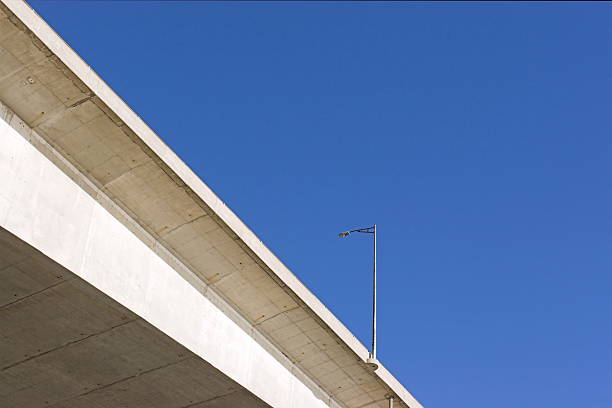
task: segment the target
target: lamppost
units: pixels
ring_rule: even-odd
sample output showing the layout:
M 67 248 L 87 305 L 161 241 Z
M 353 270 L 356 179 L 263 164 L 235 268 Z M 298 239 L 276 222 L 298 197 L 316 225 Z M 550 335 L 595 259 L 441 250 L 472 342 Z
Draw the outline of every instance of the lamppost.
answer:
M 340 233 L 338 237 L 343 238 L 355 232 L 360 233 L 373 234 L 373 294 L 372 301 L 373 299 L 372 308 L 372 344 L 370 353 L 366 363 L 370 369 L 375 370 L 379 367 L 379 363 L 376 357 L 376 320 L 377 316 L 376 285 L 377 276 L 376 267 L 376 224 L 371 227 L 356 229 Z

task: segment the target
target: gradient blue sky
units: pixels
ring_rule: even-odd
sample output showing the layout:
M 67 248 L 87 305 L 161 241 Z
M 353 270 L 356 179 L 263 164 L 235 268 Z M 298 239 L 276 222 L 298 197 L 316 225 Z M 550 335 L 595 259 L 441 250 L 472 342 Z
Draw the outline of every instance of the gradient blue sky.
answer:
M 611 408 L 612 399 L 612 4 L 594 3 L 533 4 L 329 3 L 254 3 L 46 1 L 32 0 L 31 4 L 108 83 L 148 123 L 365 344 L 369 344 L 370 300 L 370 240 L 366 235 L 339 240 L 336 233 L 349 228 L 379 224 L 379 358 L 429 408 Z

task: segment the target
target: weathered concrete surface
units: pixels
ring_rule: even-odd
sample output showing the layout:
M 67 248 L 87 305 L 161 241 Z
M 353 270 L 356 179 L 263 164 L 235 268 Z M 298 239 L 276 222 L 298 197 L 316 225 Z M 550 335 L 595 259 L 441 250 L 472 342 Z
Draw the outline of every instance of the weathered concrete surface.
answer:
M 25 3 L 19 0 L 0 0 L 0 99 L 25 121 L 13 124 L 16 128 L 33 129 L 51 149 L 50 158 L 80 186 L 83 197 L 91 196 L 144 244 L 155 251 L 169 265 L 179 264 L 184 278 L 195 288 L 204 288 L 211 298 L 218 295 L 223 300 L 215 303 L 261 346 L 330 406 L 337 404 L 348 407 L 385 407 L 385 394 L 394 394 L 412 408 L 420 408 L 420 403 L 382 366 L 373 374 L 364 365 L 368 351 L 297 279 L 220 200 Z M 83 242 L 76 238 L 74 248 L 63 248 L 57 243 L 57 261 L 66 266 L 82 248 Z M 37 208 L 28 214 L 52 223 L 54 212 L 39 213 Z M 79 209 L 60 200 L 55 206 L 64 206 L 77 217 Z M 0 197 L 0 218 L 10 199 Z M 77 237 L 84 231 L 77 229 L 66 232 L 68 236 Z M 174 319 L 185 311 L 177 308 Z M 67 170 L 71 165 L 79 171 Z
M 0 383 L 0 407 L 106 408 L 129 407 L 163 408 L 176 407 L 209 408 L 230 407 L 247 408 L 268 406 L 218 370 L 110 298 L 7 231 L 0 228 Z

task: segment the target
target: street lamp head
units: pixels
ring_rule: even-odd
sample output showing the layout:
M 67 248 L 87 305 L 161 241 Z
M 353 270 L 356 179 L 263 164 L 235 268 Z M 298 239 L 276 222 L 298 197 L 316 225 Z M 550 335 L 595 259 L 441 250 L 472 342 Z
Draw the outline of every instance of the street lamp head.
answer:
M 339 234 L 338 234 L 340 238 L 342 238 L 347 236 L 351 233 L 347 231 L 348 232 L 343 232 Z

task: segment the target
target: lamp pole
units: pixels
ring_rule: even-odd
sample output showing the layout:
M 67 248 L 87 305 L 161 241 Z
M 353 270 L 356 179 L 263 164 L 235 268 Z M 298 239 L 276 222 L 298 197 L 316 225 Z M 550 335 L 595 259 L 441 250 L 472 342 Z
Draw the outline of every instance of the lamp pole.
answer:
M 373 287 L 373 293 L 372 300 L 373 298 L 372 313 L 372 335 L 371 358 L 376 359 L 376 337 L 377 315 L 377 252 L 376 241 L 377 237 L 376 232 L 376 223 L 373 227 Z
M 378 362 L 376 358 L 376 339 L 377 303 L 377 267 L 376 228 L 376 223 L 371 227 L 356 229 L 340 233 L 338 237 L 342 238 L 347 236 L 354 232 L 361 233 L 373 234 L 373 284 L 372 288 L 373 292 L 372 301 L 373 299 L 372 308 L 372 340 L 371 349 L 367 363 L 372 370 L 376 370 L 378 367 Z

